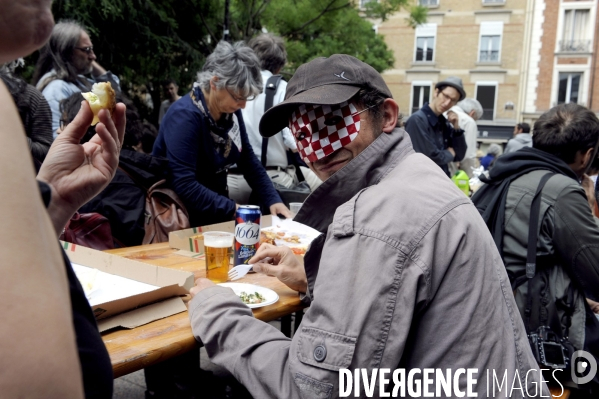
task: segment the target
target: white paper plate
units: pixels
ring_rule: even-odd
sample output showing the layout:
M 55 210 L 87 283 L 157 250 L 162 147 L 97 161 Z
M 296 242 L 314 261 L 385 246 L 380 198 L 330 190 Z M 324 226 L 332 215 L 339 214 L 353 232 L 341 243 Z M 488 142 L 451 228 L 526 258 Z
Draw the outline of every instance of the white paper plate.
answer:
M 250 294 L 256 292 L 260 294 L 265 298 L 264 302 L 256 304 L 245 304 L 250 308 L 257 308 L 267 306 L 277 302 L 279 298 L 278 294 L 274 291 L 270 289 L 256 285 L 244 283 L 221 283 L 220 286 L 231 288 L 238 296 L 243 292 Z

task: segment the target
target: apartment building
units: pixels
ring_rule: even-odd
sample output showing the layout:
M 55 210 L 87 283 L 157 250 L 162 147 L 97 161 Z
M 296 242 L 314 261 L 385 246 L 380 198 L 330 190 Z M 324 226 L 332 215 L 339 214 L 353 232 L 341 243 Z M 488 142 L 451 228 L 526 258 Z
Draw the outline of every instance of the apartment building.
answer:
M 599 88 L 597 84 L 598 75 L 596 34 L 599 27 L 597 19 L 597 0 L 533 0 L 528 23 L 530 27 L 528 45 L 528 51 L 523 54 L 527 65 L 522 97 L 523 105 L 522 119 L 527 122 L 533 122 L 544 112 L 558 104 L 573 102 L 586 106 L 599 113 Z
M 463 81 L 467 96 L 478 99 L 483 106 L 484 116 L 478 121 L 480 141 L 484 143 L 497 142 L 506 142 L 512 135 L 514 125 L 519 122 L 520 111 L 523 107 L 521 88 L 525 84 L 523 71 L 527 65 L 523 60 L 524 48 L 528 32 L 526 24 L 530 0 L 418 0 L 420 4 L 429 7 L 428 22 L 414 29 L 407 24 L 408 13 L 404 12 L 395 13 L 387 21 L 377 24 L 378 33 L 384 35 L 387 44 L 395 54 L 395 67 L 384 72 L 383 76 L 399 105 L 404 116 L 408 116 L 430 100 L 435 83 L 449 76 L 459 76 Z

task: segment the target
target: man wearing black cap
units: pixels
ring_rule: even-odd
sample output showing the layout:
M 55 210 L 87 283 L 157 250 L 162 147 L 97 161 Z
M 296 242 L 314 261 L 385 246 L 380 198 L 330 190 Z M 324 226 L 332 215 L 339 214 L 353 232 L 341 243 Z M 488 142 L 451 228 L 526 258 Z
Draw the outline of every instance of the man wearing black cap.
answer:
M 451 76 L 436 84 L 431 104 L 426 102 L 423 107 L 410 116 L 405 125 L 405 130 L 409 133 L 415 151 L 426 155 L 442 168 L 445 173 L 449 175 L 448 163 L 461 161 L 465 156 L 467 148 L 463 130 L 459 126 L 458 116 L 452 111 L 448 112 L 447 120 L 442 114 L 448 110 L 466 97 L 461 78 Z
M 261 135 L 271 136 L 287 125 L 296 139 L 301 156 L 324 182 L 306 200 L 294 220 L 322 232 L 311 244 L 302 264 L 289 248 L 262 244 L 252 262 L 255 271 L 276 277 L 298 293 L 309 308 L 292 340 L 276 329 L 252 317 L 252 313 L 231 290 L 199 278 L 191 292 L 189 312 L 193 335 L 204 344 L 212 361 L 229 369 L 255 398 L 336 398 L 348 387 L 340 382 L 341 370 L 348 369 L 356 377 L 362 368 L 369 375 L 387 368 L 386 382 L 375 376 L 375 398 L 391 392 L 395 384 L 388 372 L 432 369 L 453 370 L 451 378 L 458 390 L 446 396 L 464 396 L 467 384 L 476 396 L 484 396 L 491 368 L 510 381 L 536 366 L 515 306 L 506 272 L 487 228 L 471 203 L 429 158 L 414 152 L 408 133 L 397 127 L 398 107 L 384 81 L 372 67 L 348 55 L 334 55 L 328 58 L 318 58 L 299 67 L 289 82 L 285 100 L 265 113 L 260 124 Z M 537 386 L 544 386 L 536 373 L 520 383 L 531 391 Z M 494 397 L 522 397 L 524 392 L 504 390 Z M 417 377 L 407 392 L 431 379 Z M 478 369 L 470 380 L 458 368 Z M 354 387 L 365 387 L 362 382 L 354 380 Z M 260 263 L 269 256 L 272 263 Z

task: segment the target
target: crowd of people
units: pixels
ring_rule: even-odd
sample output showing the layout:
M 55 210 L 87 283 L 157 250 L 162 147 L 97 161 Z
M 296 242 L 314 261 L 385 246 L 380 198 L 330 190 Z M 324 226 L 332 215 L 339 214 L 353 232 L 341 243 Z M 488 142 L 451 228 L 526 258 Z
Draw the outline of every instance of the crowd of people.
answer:
M 0 390 L 6 397 L 111 398 L 113 387 L 112 366 L 83 290 L 56 239 L 75 212 L 100 213 L 109 219 L 115 246 L 140 245 L 145 233 L 145 202 L 147 187 L 163 179 L 183 203 L 193 227 L 233 220 L 238 206 L 255 200 L 267 213 L 292 217 L 277 188 L 292 188 L 305 179 L 311 192 L 294 220 L 320 231 L 301 262 L 289 248 L 262 244 L 253 259 L 255 271 L 280 279 L 309 306 L 293 339 L 257 319 L 232 291 L 200 277 L 190 292 L 189 316 L 194 336 L 203 343 L 212 361 L 226 368 L 257 398 L 339 397 L 339 369 L 478 369 L 474 395 L 485 396 L 492 377 L 484 370 L 500 370 L 508 382 L 520 378 L 520 390 L 500 390 L 495 397 L 527 397 L 532 391 L 547 395 L 552 382 L 543 374 L 526 372 L 541 368 L 571 370 L 570 357 L 580 350 L 599 356 L 599 232 L 595 184 L 589 175 L 599 171 L 599 120 L 593 112 L 577 104 L 558 105 L 541 116 L 533 126 L 518 124 L 505 150 L 492 148 L 482 162 L 490 171 L 471 200 L 448 179 L 458 169 L 471 175 L 478 161 L 476 152 L 477 120 L 483 115 L 480 103 L 467 96 L 460 77 L 448 77 L 436 84 L 430 102 L 409 117 L 402 129 L 397 102 L 379 72 L 353 56 L 337 54 L 303 63 L 287 83 L 278 76 L 287 59 L 283 40 L 265 33 L 246 44 L 220 42 L 208 58 L 189 92 L 179 97 L 177 82 L 165 81 L 158 132 L 143 119 L 121 88 L 119 78 L 98 63 L 88 31 L 74 20 L 54 24 L 49 2 L 0 0 L 0 78 L 0 131 L 5 140 L 0 156 L 5 172 L 0 180 L 6 217 L 1 230 L 3 277 L 0 290 L 3 308 Z M 117 93 L 118 104 L 112 113 L 100 110 L 98 124 L 90 128 L 93 113 L 81 94 L 97 82 L 109 82 Z M 598 397 L 599 376 L 584 384 L 564 372 L 558 382 L 572 389 L 573 397 Z M 14 61 L 40 49 L 32 86 L 14 75 Z M 464 373 L 453 381 L 462 388 L 469 384 Z M 172 397 L 167 393 L 148 391 L 148 398 Z M 162 372 L 150 374 L 148 388 Z M 186 365 L 180 358 L 171 371 Z M 545 343 L 558 352 L 544 352 Z

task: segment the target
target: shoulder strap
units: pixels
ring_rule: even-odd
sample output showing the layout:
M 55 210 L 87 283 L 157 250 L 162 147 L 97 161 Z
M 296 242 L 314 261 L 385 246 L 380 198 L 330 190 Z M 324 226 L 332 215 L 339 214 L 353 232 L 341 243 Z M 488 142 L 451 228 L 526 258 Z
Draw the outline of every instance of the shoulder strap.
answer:
M 541 195 L 543 188 L 547 182 L 555 173 L 550 172 L 542 176 L 532 201 L 530 214 L 529 225 L 527 254 L 526 267 L 526 276 L 528 280 L 527 300 L 526 305 L 524 319 L 526 329 L 529 333 L 534 329 L 532 326 L 538 327 L 539 321 L 539 317 L 538 306 L 534 306 L 535 310 L 533 313 L 533 298 L 539 302 L 540 296 L 540 287 L 537 280 L 534 279 L 536 272 L 536 254 L 539 230 L 538 224 L 540 215 Z
M 550 172 L 542 176 L 532 201 L 530 214 L 529 227 L 528 242 L 526 268 L 526 276 L 530 279 L 535 276 L 536 262 L 536 252 L 538 240 L 538 234 L 539 232 L 538 223 L 540 215 L 541 195 L 543 188 L 547 182 L 554 174 Z
M 267 81 L 265 87 L 265 98 L 264 113 L 273 106 L 274 97 L 276 93 L 279 83 L 282 78 L 282 75 L 272 75 Z M 262 145 L 261 162 L 264 167 L 266 167 L 267 158 L 268 138 L 262 138 Z

